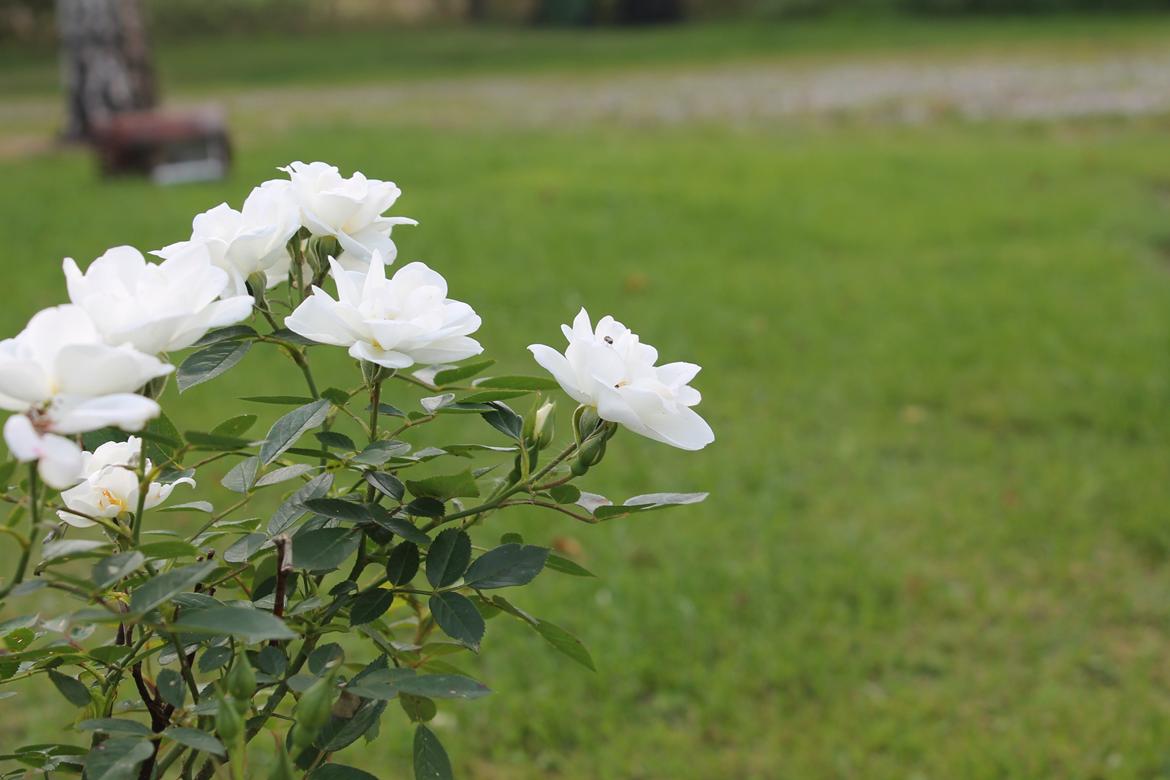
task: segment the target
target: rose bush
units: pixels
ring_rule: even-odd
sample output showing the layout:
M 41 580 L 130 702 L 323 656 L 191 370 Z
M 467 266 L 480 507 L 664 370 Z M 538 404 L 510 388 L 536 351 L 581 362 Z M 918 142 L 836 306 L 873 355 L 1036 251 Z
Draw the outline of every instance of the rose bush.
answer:
M 592 326 L 584 310 L 565 331 L 568 348 L 530 347 L 549 377 L 493 376 L 475 338 L 481 320 L 469 304 L 449 298 L 445 278 L 422 263 L 409 263 L 387 278 L 385 265 L 394 261 L 393 226 L 415 221 L 384 214 L 400 195 L 397 186 L 316 162 L 283 168 L 291 177 L 257 186 L 239 212 L 224 204 L 196 217 L 191 237 L 158 251 L 156 264 L 131 247 L 114 247 L 83 271 L 72 259 L 64 262 L 70 304 L 40 311 L 20 334 L 0 343 L 0 407 L 12 412 L 3 429 L 11 457 L 0 469 L 1 498 L 11 508 L 1 529 L 15 569 L 0 584 L 0 684 L 39 678 L 77 709 L 73 739 L 25 747 L 0 743 L 0 762 L 12 762 L 3 777 L 79 772 L 91 780 L 260 776 L 249 746 L 262 732 L 274 735 L 275 760 L 263 763 L 265 777 L 347 780 L 374 777 L 344 762 L 348 746 L 391 729 L 391 706 L 413 727 L 416 778 L 451 778 L 451 763 L 431 727 L 437 701 L 482 698 L 489 688 L 459 671 L 459 653 L 482 651 L 487 618 L 518 620 L 571 659 L 592 668 L 591 655 L 571 633 L 516 606 L 509 590 L 528 585 L 544 570 L 591 577 L 580 565 L 487 521 L 511 507 L 530 505 L 588 524 L 704 499 L 705 493 L 653 493 L 615 504 L 575 484 L 601 462 L 619 428 L 689 451 L 711 443 L 712 430 L 694 410 L 701 396 L 689 383 L 700 369 L 689 362 L 658 365 L 658 353 L 610 316 Z M 239 413 L 206 430 L 186 430 L 165 414 L 160 400 L 221 376 L 255 348 L 274 348 L 293 361 L 304 377 L 305 394 L 254 395 L 243 402 L 276 406 L 280 412 L 266 432 L 254 432 L 257 414 Z M 419 445 L 428 424 L 449 414 L 482 418 L 482 441 Z M 343 347 L 356 362 L 352 377 L 317 377 L 310 359 L 315 350 Z M 557 444 L 553 392 L 560 386 L 578 405 Z M 48 614 L 36 610 L 35 594 L 49 588 L 72 604 Z

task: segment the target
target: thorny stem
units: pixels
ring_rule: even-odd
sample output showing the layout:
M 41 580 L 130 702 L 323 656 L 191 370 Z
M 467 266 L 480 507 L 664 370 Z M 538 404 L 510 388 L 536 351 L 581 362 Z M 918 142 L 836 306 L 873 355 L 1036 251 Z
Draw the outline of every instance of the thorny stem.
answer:
M 285 534 L 281 534 L 272 539 L 277 553 L 276 578 L 274 596 L 273 615 L 277 617 L 283 617 L 285 607 L 287 574 L 292 570 L 292 563 L 288 555 L 289 537 Z M 277 645 L 278 640 L 273 640 L 270 644 Z

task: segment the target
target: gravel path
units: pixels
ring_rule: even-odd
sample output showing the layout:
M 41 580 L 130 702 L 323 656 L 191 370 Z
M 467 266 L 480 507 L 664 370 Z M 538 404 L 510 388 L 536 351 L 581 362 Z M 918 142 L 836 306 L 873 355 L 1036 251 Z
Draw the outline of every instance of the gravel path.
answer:
M 494 77 L 312 91 L 313 112 L 328 111 L 355 118 L 371 115 L 413 123 L 457 126 L 470 121 L 539 126 L 607 122 L 641 124 L 693 122 L 748 122 L 859 114 L 903 122 L 922 122 L 949 116 L 973 120 L 1037 120 L 1092 116 L 1133 116 L 1170 111 L 1170 53 L 1144 52 L 1061 61 L 1039 57 L 1009 60 L 985 58 L 941 61 L 850 60 L 821 64 L 757 63 L 618 73 L 601 77 L 579 78 L 528 76 Z M 231 111 L 247 113 L 285 110 L 304 96 L 303 90 L 240 93 L 227 101 Z
M 399 84 L 230 91 L 220 101 L 240 129 L 278 129 L 294 118 L 327 116 L 333 119 L 454 127 L 467 125 L 570 126 L 593 123 L 646 125 L 690 122 L 747 123 L 857 116 L 872 120 L 919 123 L 954 117 L 970 120 L 1039 120 L 1097 116 L 1136 116 L 1170 111 L 1170 51 L 1144 49 L 1139 51 L 1106 51 L 1075 58 L 1038 54 L 1029 56 L 893 57 L 746 63 L 619 71 L 600 76 L 518 75 L 415 81 Z M 9 124 L 16 132 L 0 133 L 0 157 L 22 155 L 45 142 L 45 129 L 57 125 L 60 108 L 57 99 L 38 98 L 0 102 L 0 127 Z

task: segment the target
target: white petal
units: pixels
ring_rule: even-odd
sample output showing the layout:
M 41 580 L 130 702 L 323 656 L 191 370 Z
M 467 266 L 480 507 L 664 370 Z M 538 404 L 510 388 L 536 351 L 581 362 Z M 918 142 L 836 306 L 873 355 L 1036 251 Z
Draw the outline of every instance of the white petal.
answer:
M 37 459 L 40 453 L 40 437 L 35 430 L 29 418 L 22 414 L 16 414 L 8 418 L 4 426 L 3 433 L 6 444 L 10 452 L 18 461 L 25 462 Z
M 576 374 L 563 354 L 548 346 L 539 344 L 535 344 L 528 347 L 534 358 L 539 365 L 549 372 L 567 394 L 580 403 L 596 403 L 596 399 L 590 398 L 586 388 L 582 388 L 578 383 Z
M 46 434 L 41 441 L 42 452 L 38 465 L 38 471 L 45 483 L 54 488 L 61 489 L 73 486 L 81 479 L 82 451 L 78 445 L 69 439 L 52 434 Z
M 108 426 L 114 426 L 130 431 L 142 430 L 148 420 L 158 416 L 162 412 L 157 402 L 136 394 L 120 393 L 89 399 L 62 399 L 61 408 L 54 410 L 54 430 L 60 433 L 69 434 L 88 432 Z
M 395 369 L 408 367 L 414 364 L 414 360 L 408 355 L 392 350 L 381 350 L 366 342 L 360 341 L 353 344 L 348 351 L 351 357 L 386 367 Z
M 342 318 L 338 316 L 339 304 L 318 288 L 311 296 L 301 303 L 293 313 L 285 319 L 286 327 L 304 337 L 317 342 L 337 346 L 349 346 L 355 342 L 356 336 Z

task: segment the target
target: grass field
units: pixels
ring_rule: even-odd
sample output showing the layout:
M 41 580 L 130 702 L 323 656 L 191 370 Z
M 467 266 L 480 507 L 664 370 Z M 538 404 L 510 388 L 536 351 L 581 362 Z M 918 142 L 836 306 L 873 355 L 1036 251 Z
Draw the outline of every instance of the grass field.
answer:
M 704 411 L 718 435 L 715 445 L 693 456 L 621 434 L 616 452 L 587 484 L 612 497 L 651 489 L 712 491 L 707 504 L 588 528 L 541 516 L 499 516 L 491 532 L 522 528 L 529 540 L 575 539 L 598 581 L 542 575 L 520 606 L 571 628 L 591 647 L 600 671 L 591 675 L 504 622 L 490 623 L 484 658 L 466 667 L 497 692 L 481 702 L 443 709 L 439 728 L 466 779 L 919 778 L 1148 778 L 1170 776 L 1170 249 L 1170 120 L 1157 118 L 1021 125 L 937 123 L 914 128 L 814 122 L 758 127 L 420 128 L 387 123 L 317 121 L 242 137 L 237 169 L 226 183 L 159 190 L 137 182 L 102 183 L 79 152 L 0 162 L 0 230 L 9 274 L 0 330 L 12 334 L 34 310 L 62 299 L 61 256 L 88 260 L 117 242 L 153 248 L 184 236 L 191 214 L 224 199 L 235 201 L 282 162 L 320 158 L 396 181 L 405 188 L 400 210 L 423 223 L 396 233 L 402 259 L 425 259 L 484 316 L 482 340 L 507 369 L 534 372 L 524 347 L 533 340 L 559 344 L 557 327 L 585 303 L 596 316 L 611 311 L 658 346 L 664 358 L 698 361 Z M 227 416 L 212 397 L 293 391 L 296 375 L 259 352 L 220 381 L 184 395 L 173 416 L 187 429 Z M 26 693 L 0 703 L 2 742 L 22 743 L 61 733 L 68 710 Z M 387 718 L 379 742 L 355 749 L 350 762 L 388 778 L 410 776 L 406 722 Z M 880 28 L 847 34 L 850 52 L 883 49 Z M 1107 25 L 1122 41 L 1158 34 L 1142 20 Z M 668 54 L 696 32 L 682 30 L 648 38 Z M 1059 51 L 1063 21 L 1036 44 Z M 1011 22 L 1004 37 L 1024 48 L 1028 38 Z

